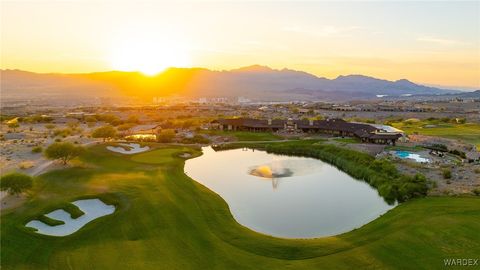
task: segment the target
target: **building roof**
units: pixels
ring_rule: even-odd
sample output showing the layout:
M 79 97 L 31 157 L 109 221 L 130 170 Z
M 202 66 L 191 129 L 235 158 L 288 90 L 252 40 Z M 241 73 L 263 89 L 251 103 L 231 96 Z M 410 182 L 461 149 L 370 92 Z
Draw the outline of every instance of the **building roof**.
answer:
M 257 128 L 283 128 L 288 123 L 296 124 L 298 129 L 311 129 L 324 130 L 339 131 L 353 134 L 359 138 L 382 139 L 397 139 L 402 136 L 402 134 L 389 132 L 378 132 L 379 129 L 369 124 L 357 123 L 351 123 L 341 119 L 313 120 L 268 120 L 245 118 L 236 118 L 232 119 L 220 119 L 212 121 L 212 123 L 218 123 L 222 125 L 228 125 L 240 127 Z

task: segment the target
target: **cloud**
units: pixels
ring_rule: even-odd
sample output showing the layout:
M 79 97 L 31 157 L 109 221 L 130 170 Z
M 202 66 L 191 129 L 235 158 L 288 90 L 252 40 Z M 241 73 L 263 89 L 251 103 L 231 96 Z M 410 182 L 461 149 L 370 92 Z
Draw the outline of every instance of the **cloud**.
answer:
M 338 26 L 324 26 L 317 29 L 311 30 L 313 29 L 308 29 L 296 26 L 288 26 L 281 29 L 283 30 L 283 31 L 295 33 L 303 34 L 316 37 L 321 37 L 342 36 L 346 36 L 347 32 L 348 33 L 362 28 L 358 26 L 336 27 Z
M 454 45 L 468 45 L 469 43 L 457 40 L 440 38 L 429 36 L 428 36 L 417 37 L 417 41 L 432 43 L 438 44 L 441 45 L 445 45 L 449 46 Z

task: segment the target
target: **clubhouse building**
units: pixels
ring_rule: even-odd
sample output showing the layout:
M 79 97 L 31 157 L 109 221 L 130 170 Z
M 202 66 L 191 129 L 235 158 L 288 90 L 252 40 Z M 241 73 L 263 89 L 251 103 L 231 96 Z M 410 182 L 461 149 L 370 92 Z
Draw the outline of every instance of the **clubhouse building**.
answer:
M 318 133 L 329 134 L 333 136 L 350 137 L 354 137 L 358 138 L 363 142 L 381 144 L 389 144 L 394 145 L 398 139 L 403 136 L 403 132 L 394 132 L 379 128 L 372 125 L 361 123 L 355 123 L 347 122 L 341 119 L 313 120 L 295 120 L 291 119 L 285 120 L 267 120 L 244 118 L 236 118 L 234 119 L 221 119 L 215 120 L 211 123 L 216 125 L 219 129 L 227 131 L 239 131 L 262 132 L 278 132 L 297 133 L 301 132 L 306 133 Z

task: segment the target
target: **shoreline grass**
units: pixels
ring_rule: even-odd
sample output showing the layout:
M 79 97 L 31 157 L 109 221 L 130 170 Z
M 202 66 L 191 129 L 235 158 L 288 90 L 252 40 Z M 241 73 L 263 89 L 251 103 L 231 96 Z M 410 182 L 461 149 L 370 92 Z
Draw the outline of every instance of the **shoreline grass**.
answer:
M 409 176 L 401 174 L 390 161 L 383 159 L 377 159 L 367 154 L 352 150 L 312 140 L 305 140 L 301 141 L 293 141 L 282 143 L 274 143 L 248 144 L 250 143 L 221 145 L 214 147 L 219 150 L 246 147 L 265 150 L 269 153 L 317 158 L 334 166 L 355 178 L 366 182 L 376 189 L 380 195 L 384 198 L 387 203 L 392 204 L 396 201 L 403 202 L 412 198 L 425 196 L 428 190 L 427 179 L 422 175 Z

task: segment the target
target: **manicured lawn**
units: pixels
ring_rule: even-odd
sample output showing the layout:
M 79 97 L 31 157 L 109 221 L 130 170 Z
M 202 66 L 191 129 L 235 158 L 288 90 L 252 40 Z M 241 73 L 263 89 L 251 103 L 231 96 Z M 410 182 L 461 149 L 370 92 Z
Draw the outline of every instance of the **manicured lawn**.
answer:
M 207 131 L 203 131 L 208 134 L 213 135 L 232 136 L 237 138 L 237 140 L 242 141 L 265 141 L 280 140 L 283 138 L 279 136 L 272 133 L 264 132 L 257 132 L 235 131 L 226 131 L 214 130 L 211 130 Z
M 480 150 L 480 124 L 469 123 L 463 124 L 454 124 L 450 123 L 434 124 L 433 123 L 434 127 L 426 127 L 427 125 L 432 124 L 427 121 L 419 121 L 421 122 L 409 123 L 399 122 L 391 124 L 395 127 L 400 129 L 404 131 L 408 134 L 412 134 L 416 132 L 416 134 L 442 137 L 461 140 L 476 145 Z
M 200 154 L 196 149 L 181 147 L 159 148 L 153 151 L 131 156 L 112 153 L 100 145 L 89 149 L 82 157 L 83 167 L 52 171 L 37 178 L 32 196 L 21 208 L 2 214 L 1 225 L 1 269 L 331 269 L 335 268 L 346 269 L 380 268 L 395 269 L 442 269 L 444 258 L 477 258 L 480 253 L 480 197 L 433 197 L 414 200 L 402 204 L 378 219 L 356 230 L 339 236 L 309 240 L 294 240 L 280 239 L 258 234 L 236 223 L 232 217 L 224 200 L 214 193 L 186 176 L 183 172 L 184 160 L 177 155 L 186 152 Z M 93 196 L 118 206 L 114 214 L 97 219 L 70 236 L 62 237 L 51 237 L 33 233 L 22 226 L 32 218 L 64 204 L 86 196 Z
M 333 140 L 338 142 L 345 143 L 359 143 L 362 141 L 358 140 L 360 139 L 347 137 L 345 138 L 334 138 Z
M 385 150 L 400 151 L 408 151 L 415 152 L 424 150 L 426 149 L 420 146 L 415 146 L 411 147 L 407 146 L 401 146 L 395 145 L 397 146 L 387 146 L 386 145 Z

